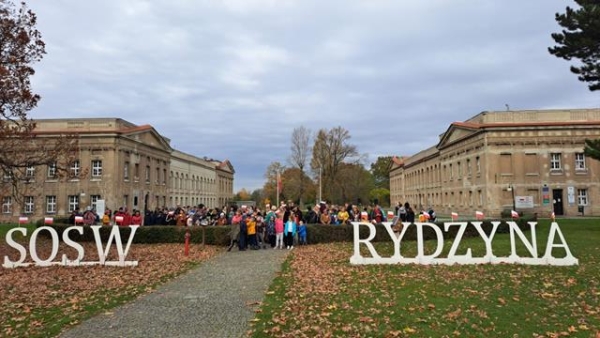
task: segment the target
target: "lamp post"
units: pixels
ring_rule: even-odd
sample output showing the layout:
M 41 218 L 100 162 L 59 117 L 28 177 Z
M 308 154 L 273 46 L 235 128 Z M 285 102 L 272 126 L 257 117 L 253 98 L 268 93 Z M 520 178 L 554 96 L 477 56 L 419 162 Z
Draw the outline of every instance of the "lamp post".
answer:
M 512 183 L 510 184 L 509 185 L 508 190 L 511 191 L 512 201 L 512 210 L 516 211 L 516 207 L 515 196 L 514 187 Z
M 322 167 L 319 167 L 319 204 L 322 200 Z

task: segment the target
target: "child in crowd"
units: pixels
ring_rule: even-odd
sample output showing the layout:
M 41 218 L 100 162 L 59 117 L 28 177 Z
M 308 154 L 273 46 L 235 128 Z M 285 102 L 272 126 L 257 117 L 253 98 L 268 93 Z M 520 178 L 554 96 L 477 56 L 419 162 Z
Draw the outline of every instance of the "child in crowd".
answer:
M 304 225 L 304 221 L 300 220 L 299 223 L 298 230 L 299 240 L 299 244 L 302 245 L 306 245 L 307 243 L 307 228 L 305 223 Z
M 253 250 L 255 250 L 259 249 L 257 241 L 256 232 L 256 216 L 252 215 L 253 216 L 248 216 L 247 225 L 247 234 L 249 247 Z
M 275 220 L 275 234 L 276 238 L 275 243 L 275 249 L 283 249 L 283 235 L 284 229 L 283 216 L 284 216 L 282 212 L 278 212 L 276 215 L 277 217 Z
M 109 226 L 110 224 L 110 215 L 108 210 L 106 210 L 102 218 L 102 222 L 103 226 Z
M 291 212 L 287 222 L 285 223 L 284 228 L 284 241 L 287 249 L 290 250 L 294 248 L 294 236 L 296 235 L 297 229 L 297 224 L 295 220 L 295 213 Z
M 263 216 L 259 211 L 256 215 L 256 229 L 258 246 L 264 248 L 262 249 L 266 249 L 266 227 Z
M 275 212 L 277 208 L 274 206 L 272 206 L 270 211 L 267 214 L 265 218 L 266 228 L 266 239 L 269 244 L 273 247 L 275 246 L 275 224 L 276 214 Z

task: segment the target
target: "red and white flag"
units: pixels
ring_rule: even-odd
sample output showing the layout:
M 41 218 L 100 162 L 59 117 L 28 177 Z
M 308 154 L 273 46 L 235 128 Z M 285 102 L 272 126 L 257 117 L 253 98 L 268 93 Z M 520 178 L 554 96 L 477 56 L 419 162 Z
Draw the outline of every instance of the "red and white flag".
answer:
M 368 213 L 364 211 L 362 212 L 361 213 L 361 218 L 363 221 L 367 221 L 368 219 Z
M 75 216 L 75 224 L 79 223 L 83 223 L 83 216 Z
M 24 224 L 28 223 L 28 217 L 19 217 L 19 224 Z
M 458 213 L 454 212 L 451 212 L 451 216 L 452 220 L 457 220 L 458 216 Z
M 483 219 L 484 217 L 484 213 L 480 211 L 476 211 L 475 214 L 476 219 Z
M 519 218 L 519 216 L 518 212 L 514 211 L 516 210 L 511 210 L 511 217 L 514 218 Z
M 115 222 L 118 224 L 122 224 L 123 220 L 124 220 L 123 216 L 115 216 Z
M 50 225 L 53 224 L 53 218 L 51 217 L 45 217 L 44 220 L 44 224 Z

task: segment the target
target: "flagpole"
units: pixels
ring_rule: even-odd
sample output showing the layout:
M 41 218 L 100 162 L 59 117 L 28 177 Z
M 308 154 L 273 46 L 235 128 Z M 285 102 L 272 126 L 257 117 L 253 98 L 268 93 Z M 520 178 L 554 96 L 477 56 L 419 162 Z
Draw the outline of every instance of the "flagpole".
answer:
M 281 173 L 277 172 L 276 181 L 276 188 L 277 192 L 276 195 L 276 205 L 278 209 L 279 207 L 279 203 L 280 185 L 280 174 Z

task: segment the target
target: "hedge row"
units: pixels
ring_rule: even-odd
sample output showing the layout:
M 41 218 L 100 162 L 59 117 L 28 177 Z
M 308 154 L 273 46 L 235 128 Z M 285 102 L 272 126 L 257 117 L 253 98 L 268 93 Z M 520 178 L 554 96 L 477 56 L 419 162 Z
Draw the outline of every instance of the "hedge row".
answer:
M 160 243 L 184 243 L 186 231 L 190 231 L 192 243 L 202 243 L 203 231 L 205 238 L 205 243 L 211 245 L 228 245 L 230 228 L 226 226 L 194 227 L 160 226 L 145 226 L 139 227 L 132 242 L 149 244 Z M 337 242 L 354 242 L 354 227 L 350 225 L 327 225 L 309 224 L 307 228 L 307 241 L 311 244 Z M 94 236 L 92 230 L 89 226 L 84 226 L 84 235 L 71 231 L 70 238 L 77 242 L 94 241 Z M 384 226 L 379 224 L 375 226 L 376 230 L 376 235 L 373 241 L 378 242 L 392 241 Z M 444 232 L 444 223 L 435 223 L 441 229 L 445 239 L 454 239 L 460 227 L 457 226 L 450 227 L 448 231 Z M 417 235 L 416 226 L 410 225 L 406 231 L 403 240 L 416 240 Z M 521 218 L 516 221 L 522 231 L 530 231 L 529 221 L 535 221 L 535 218 Z M 436 239 L 436 235 L 434 230 L 427 226 L 422 229 L 424 240 Z M 473 225 L 469 225 L 464 233 L 464 237 L 476 237 L 480 235 Z M 65 229 L 72 225 L 56 223 L 50 226 L 56 230 L 61 238 Z M 113 227 L 101 227 L 100 232 L 103 242 L 106 242 Z M 365 225 L 361 225 L 359 229 L 360 239 L 369 237 L 369 228 Z M 129 227 L 124 227 L 119 230 L 124 243 L 128 239 L 131 231 Z M 483 221 L 482 228 L 488 236 L 492 229 L 492 221 Z M 505 221 L 501 221 L 497 233 L 505 233 L 509 231 L 509 226 Z M 42 226 L 44 222 L 39 222 L 37 226 Z M 46 231 L 41 234 L 48 234 Z

